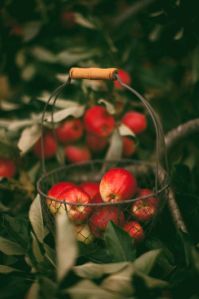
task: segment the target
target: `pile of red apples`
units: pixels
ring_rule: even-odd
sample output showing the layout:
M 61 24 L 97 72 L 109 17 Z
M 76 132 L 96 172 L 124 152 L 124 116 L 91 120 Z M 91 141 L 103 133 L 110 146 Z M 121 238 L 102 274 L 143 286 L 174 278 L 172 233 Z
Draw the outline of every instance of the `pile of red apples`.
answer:
M 87 109 L 82 119 L 78 118 L 69 118 L 61 123 L 56 129 L 57 140 L 52 132 L 47 132 L 44 136 L 44 155 L 46 159 L 51 158 L 56 155 L 57 147 L 57 141 L 61 144 L 64 148 L 64 153 L 67 161 L 74 163 L 82 162 L 91 160 L 93 155 L 103 152 L 108 146 L 110 137 L 117 125 L 114 116 L 108 113 L 105 107 L 100 105 L 96 105 Z M 144 114 L 134 111 L 127 111 L 124 115 L 119 123 L 123 123 L 136 135 L 141 133 L 147 128 L 147 122 Z M 123 136 L 123 157 L 128 158 L 134 154 L 136 150 L 136 144 L 132 137 Z M 40 138 L 34 146 L 33 151 L 37 157 L 41 157 L 41 142 Z
M 145 114 L 132 110 L 130 110 L 118 118 L 108 112 L 105 106 L 99 105 L 94 105 L 86 110 L 82 118 L 68 118 L 59 124 L 59 125 L 56 129 L 56 137 L 49 130 L 44 136 L 44 155 L 46 159 L 53 158 L 56 154 L 58 143 L 64 148 L 65 159 L 69 162 L 74 163 L 88 161 L 99 154 L 105 152 L 108 147 L 110 141 L 110 137 L 116 127 L 123 123 L 126 126 L 136 135 L 138 135 L 145 131 L 147 124 L 147 120 Z M 136 145 L 134 139 L 131 137 L 123 136 L 123 150 L 122 155 L 125 159 L 131 157 L 136 151 Z M 125 84 L 131 84 L 131 78 L 128 72 L 119 69 L 119 75 Z M 38 140 L 32 149 L 35 155 L 40 158 L 41 156 L 41 140 Z M 119 90 L 122 88 L 117 79 L 114 83 L 115 89 Z
M 110 168 L 103 176 L 100 182 L 85 182 L 78 185 L 67 181 L 60 182 L 52 186 L 48 191 L 47 204 L 52 214 L 55 215 L 58 213 L 66 213 L 71 222 L 74 224 L 77 240 L 89 244 L 97 238 L 102 238 L 109 222 L 111 221 L 128 233 L 137 243 L 144 239 L 144 225 L 152 220 L 155 216 L 158 209 L 159 199 L 152 195 L 153 191 L 147 188 L 139 188 L 138 183 L 134 175 L 129 171 L 124 168 Z
M 115 128 L 122 124 L 126 125 L 135 135 L 138 135 L 145 131 L 147 124 L 147 120 L 145 114 L 133 110 L 129 110 L 121 116 L 116 118 L 115 115 L 110 114 L 104 106 L 100 105 L 94 105 L 96 106 L 89 107 L 81 118 L 70 117 L 60 123 L 56 129 L 55 135 L 51 130 L 47 130 L 44 135 L 43 141 L 44 143 L 44 156 L 46 160 L 55 157 L 59 146 L 63 148 L 66 161 L 72 163 L 84 162 L 103 155 L 108 147 L 110 142 L 110 138 Z M 0 177 L 12 178 L 16 173 L 16 167 L 15 162 L 10 158 L 0 157 Z M 122 156 L 125 158 L 130 158 L 137 150 L 135 141 L 132 137 L 122 136 L 123 146 Z M 129 84 L 131 83 L 131 77 L 129 73 L 123 70 L 119 70 L 118 74 L 124 83 Z M 38 139 L 33 148 L 33 152 L 36 157 L 41 158 L 42 154 L 41 145 L 41 139 Z M 119 91 L 123 88 L 118 81 L 114 81 L 114 88 Z

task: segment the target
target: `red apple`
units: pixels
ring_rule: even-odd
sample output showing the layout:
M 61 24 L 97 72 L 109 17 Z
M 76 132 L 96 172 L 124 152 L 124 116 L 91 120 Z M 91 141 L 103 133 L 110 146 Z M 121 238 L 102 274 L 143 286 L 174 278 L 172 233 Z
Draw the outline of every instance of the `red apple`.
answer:
M 75 225 L 75 231 L 76 239 L 81 242 L 88 245 L 89 244 L 93 242 L 94 240 L 94 235 L 92 234 L 90 229 L 88 225 L 86 224 L 81 224 L 79 225 Z
M 72 120 L 67 120 L 62 123 L 56 130 L 56 133 L 59 141 L 63 143 L 70 143 L 74 142 L 78 140 L 82 137 L 83 133 L 83 125 L 80 119 L 70 119 Z
M 92 201 L 98 193 L 99 195 L 99 183 L 93 182 L 85 182 L 81 184 L 80 185 L 81 189 L 84 191 L 90 196 L 90 197 Z
M 108 142 L 107 138 L 100 138 L 99 136 L 91 134 L 88 134 L 86 137 L 86 142 L 88 146 L 91 150 L 92 152 L 96 153 L 100 152 L 105 149 L 108 143 Z
M 78 224 L 83 222 L 86 221 L 91 212 L 91 207 L 82 205 L 83 204 L 87 204 L 91 203 L 91 199 L 90 196 L 79 187 L 72 187 L 60 193 L 60 197 L 66 202 L 67 202 L 66 206 L 67 214 L 70 220 Z
M 153 190 L 146 188 L 141 188 L 143 189 L 139 189 L 138 194 L 139 197 L 146 196 L 148 196 L 154 193 Z M 151 204 L 155 206 L 156 207 L 158 207 L 159 203 L 159 199 L 153 196 L 151 196 L 145 199 L 145 201 L 149 204 Z
M 16 24 L 12 26 L 10 30 L 10 34 L 15 36 L 22 37 L 24 35 L 24 31 L 22 27 L 18 24 Z
M 57 148 L 57 144 L 54 136 L 50 133 L 46 133 L 43 138 L 44 148 L 44 157 L 47 158 L 47 159 L 52 157 L 55 156 Z M 33 151 L 36 156 L 40 158 L 41 158 L 42 154 L 41 145 L 41 137 L 36 143 L 33 148 Z
M 92 202 L 97 204 L 98 203 L 103 203 L 103 201 L 99 192 L 93 199 Z
M 106 172 L 102 179 L 100 183 L 100 193 L 103 201 L 106 202 L 117 202 L 131 199 L 132 196 L 136 193 L 137 189 L 137 183 L 136 179 L 132 173 L 125 169 L 121 168 L 113 168 Z
M 62 26 L 67 29 L 68 29 L 72 28 L 75 24 L 76 20 L 75 13 L 72 11 L 67 11 L 65 10 L 61 12 L 61 16 L 60 17 Z
M 138 220 L 142 222 L 148 221 L 152 219 L 155 215 L 157 211 L 157 207 L 152 204 L 150 204 L 144 199 L 138 199 L 138 200 L 134 202 L 131 208 L 131 211 L 134 217 Z
M 142 227 L 138 222 L 134 221 L 131 221 L 124 224 L 123 228 L 136 242 L 139 242 L 143 240 L 144 238 L 144 231 Z
M 118 72 L 118 74 L 123 83 L 127 84 L 128 85 L 132 84 L 131 83 L 131 77 L 129 73 L 121 69 L 119 69 Z M 121 84 L 120 84 L 118 80 L 115 80 L 114 83 L 115 88 L 117 89 L 121 89 L 123 88 Z
M 123 116 L 122 121 L 123 125 L 124 124 L 132 130 L 135 134 L 139 134 L 143 132 L 147 127 L 147 120 L 145 115 L 141 113 L 133 111 L 129 111 Z
M 75 146 L 70 145 L 68 146 L 66 146 L 64 150 L 65 154 L 66 157 L 69 162 L 75 163 L 87 161 L 91 160 L 91 154 L 88 148 L 84 146 L 79 146 L 73 145 Z
M 53 185 L 49 190 L 47 195 L 50 197 L 56 199 L 54 200 L 53 200 L 49 198 L 46 199 L 46 202 L 52 214 L 56 214 L 59 210 L 60 213 L 62 210 L 65 212 L 65 208 L 64 204 L 59 203 L 58 201 L 63 199 L 62 198 L 61 194 L 68 189 L 75 186 L 73 183 L 69 182 L 60 182 L 58 183 Z
M 112 115 L 109 114 L 105 108 L 106 107 L 98 106 L 93 106 L 87 110 L 84 117 L 84 121 L 85 127 L 88 133 L 99 136 L 100 137 L 105 137 L 109 136 L 112 132 L 115 126 L 115 121 Z
M 75 186 L 76 185 L 70 182 L 64 181 L 61 182 L 57 183 L 52 186 L 49 190 L 48 192 L 48 196 L 53 197 L 57 198 L 55 197 L 59 196 L 59 194 L 67 189 L 68 189 Z
M 16 172 L 16 168 L 15 164 L 12 160 L 5 158 L 0 158 L 0 177 L 11 178 L 14 176 Z
M 90 221 L 89 219 L 89 224 L 91 231 L 92 232 L 94 236 L 99 237 L 97 238 L 102 237 L 103 234 L 109 222 L 112 221 L 117 225 L 123 225 L 124 221 L 124 215 L 122 211 L 116 207 L 112 207 L 108 206 L 110 207 L 104 207 L 96 209 L 91 216 Z
M 135 153 L 136 149 L 136 145 L 133 139 L 132 138 L 124 137 L 123 138 L 123 156 L 127 158 L 132 156 Z

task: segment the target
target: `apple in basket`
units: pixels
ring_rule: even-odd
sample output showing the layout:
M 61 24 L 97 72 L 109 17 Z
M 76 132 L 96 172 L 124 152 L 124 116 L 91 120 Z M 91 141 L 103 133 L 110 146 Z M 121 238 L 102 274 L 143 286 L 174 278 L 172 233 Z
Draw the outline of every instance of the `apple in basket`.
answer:
M 61 194 L 68 189 L 75 186 L 73 183 L 69 182 L 63 182 L 65 181 L 54 184 L 48 191 L 48 196 L 46 200 L 46 202 L 52 214 L 55 214 L 62 211 L 65 212 L 65 209 L 64 204 L 62 204 L 58 201 L 62 199 Z M 53 200 L 54 198 L 56 200 Z M 51 199 L 52 197 L 53 199 Z
M 75 223 L 81 223 L 85 221 L 88 217 L 91 212 L 91 207 L 85 206 L 84 205 L 91 203 L 91 199 L 90 196 L 79 187 L 72 185 L 74 186 L 65 189 L 56 196 L 55 195 L 55 199 L 58 201 L 56 202 L 55 203 L 55 207 L 53 210 L 54 212 L 56 209 L 56 213 L 67 213 L 69 219 Z M 52 209 L 50 205 L 50 210 L 52 211 Z M 58 202 L 61 201 L 60 203 Z
M 86 224 L 79 224 L 74 226 L 76 239 L 80 242 L 81 242 L 88 245 L 89 244 L 93 242 L 94 240 L 94 236 L 91 231 L 88 225 Z
M 130 221 L 126 223 L 125 223 L 123 227 L 124 231 L 125 231 L 137 242 L 139 242 L 143 240 L 144 238 L 144 231 L 141 225 L 136 221 Z
M 150 196 L 149 195 L 153 194 L 154 192 L 153 190 L 146 188 L 142 188 L 141 190 L 141 187 L 138 191 L 138 196 L 140 197 L 145 196 L 149 196 L 148 198 L 145 199 L 145 201 L 149 204 L 151 204 L 155 206 L 156 207 L 158 207 L 159 203 L 159 199 L 158 198 L 154 196 Z
M 88 182 L 90 181 L 82 183 L 80 185 L 81 189 L 87 193 L 90 197 L 92 201 L 93 201 L 93 200 L 97 195 L 98 193 L 99 195 L 99 183 L 95 182 Z
M 124 214 L 123 213 L 119 208 L 111 206 L 107 206 L 107 207 L 96 208 L 91 216 L 89 220 L 89 225 L 90 229 L 94 236 L 99 238 L 102 237 L 105 230 L 107 226 L 110 221 L 114 222 L 117 225 L 123 225 L 125 220 L 124 218 Z
M 100 193 L 103 201 L 106 202 L 116 202 L 123 201 L 131 199 L 134 194 L 136 193 L 137 189 L 137 183 L 136 179 L 133 174 L 129 171 L 125 169 L 121 168 L 112 168 L 104 174 L 100 183 Z
M 136 200 L 132 205 L 131 210 L 133 216 L 138 220 L 142 222 L 149 221 L 154 218 L 154 217 L 156 214 L 157 213 L 159 200 L 156 197 L 152 196 L 150 197 Z M 149 189 L 140 189 L 138 193 L 138 196 L 148 196 L 153 193 L 153 191 Z

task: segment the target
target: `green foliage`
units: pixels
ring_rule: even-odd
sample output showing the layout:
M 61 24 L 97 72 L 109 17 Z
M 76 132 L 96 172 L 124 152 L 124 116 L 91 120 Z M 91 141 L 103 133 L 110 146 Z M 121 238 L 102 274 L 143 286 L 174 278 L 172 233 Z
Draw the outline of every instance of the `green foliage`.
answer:
M 1 56 L 0 73 L 0 157 L 15 159 L 18 174 L 12 180 L 0 179 L 0 211 L 1 215 L 0 228 L 0 259 L 1 299 L 22 298 L 34 299 L 57 298 L 136 298 L 170 298 L 193 299 L 198 298 L 198 283 L 199 259 L 198 252 L 199 234 L 199 189 L 198 185 L 199 175 L 199 141 L 194 135 L 177 145 L 169 155 L 169 164 L 171 171 L 171 182 L 175 192 L 176 198 L 190 233 L 189 237 L 175 231 L 167 206 L 162 212 L 155 227 L 142 246 L 136 246 L 127 233 L 110 222 L 105 234 L 104 239 L 97 248 L 92 245 L 76 244 L 71 227 L 66 219 L 57 218 L 57 232 L 55 241 L 44 224 L 39 197 L 32 201 L 36 194 L 35 184 L 41 173 L 40 163 L 32 153 L 32 147 L 41 135 L 41 114 L 47 100 L 54 89 L 66 81 L 69 68 L 73 66 L 87 67 L 91 66 L 108 67 L 116 66 L 127 70 L 132 78 L 132 85 L 146 95 L 152 105 L 159 113 L 166 132 L 184 122 L 198 117 L 199 109 L 198 93 L 199 89 L 199 51 L 198 38 L 199 32 L 198 1 L 175 0 L 163 1 L 133 1 L 127 0 L 111 1 L 99 0 L 91 1 L 5 0 L 1 2 L 0 17 L 0 52 Z M 112 82 L 81 81 L 75 80 L 54 103 L 54 120 L 56 124 L 70 116 L 81 117 L 85 108 L 95 103 L 100 103 L 119 120 L 120 114 L 116 108 L 121 104 L 125 111 L 132 109 L 143 111 L 143 107 L 127 92 L 114 90 Z M 120 158 L 122 149 L 121 135 L 136 137 L 118 122 L 118 128 L 110 138 L 108 151 L 98 158 Z M 139 152 L 135 157 L 148 160 L 154 148 L 154 130 L 149 119 L 148 133 L 136 139 Z M 55 158 L 46 165 L 51 170 L 58 163 L 65 163 L 61 145 Z M 44 123 L 45 130 L 52 129 L 51 116 L 52 100 L 49 105 Z
M 135 258 L 135 253 L 136 255 L 135 248 L 132 238 L 122 229 L 116 226 L 114 223 L 110 222 L 108 225 L 104 235 L 105 242 L 107 246 L 109 253 L 112 258 L 114 262 L 129 261 L 133 261 Z

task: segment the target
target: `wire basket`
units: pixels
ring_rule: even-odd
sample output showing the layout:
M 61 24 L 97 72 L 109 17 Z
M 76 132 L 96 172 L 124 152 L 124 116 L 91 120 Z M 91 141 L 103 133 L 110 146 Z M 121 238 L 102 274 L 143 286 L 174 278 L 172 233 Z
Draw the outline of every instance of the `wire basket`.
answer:
M 99 238 L 103 238 L 103 233 L 109 221 L 113 221 L 118 226 L 124 227 L 125 223 L 135 223 L 136 219 L 132 215 L 132 208 L 135 202 L 143 202 L 149 199 L 153 201 L 157 199 L 155 216 L 150 220 L 149 213 L 150 215 L 152 205 L 147 206 L 141 211 L 146 214 L 141 217 L 147 221 L 141 221 L 141 226 L 135 226 L 133 229 L 134 236 L 139 238 L 140 229 L 144 229 L 145 232 L 151 230 L 152 227 L 165 202 L 166 194 L 169 183 L 167 160 L 165 151 L 164 136 L 160 120 L 155 111 L 144 97 L 135 90 L 122 82 L 117 73 L 117 69 L 95 69 L 91 68 L 87 69 L 71 68 L 67 82 L 56 89 L 49 99 L 45 106 L 42 118 L 42 125 L 41 148 L 43 173 L 37 183 L 37 189 L 41 198 L 44 220 L 49 229 L 54 233 L 54 218 L 55 214 L 60 213 L 67 215 L 70 220 L 75 224 L 75 228 L 77 239 L 83 243 L 88 244 Z M 95 160 L 58 167 L 49 172 L 46 171 L 44 151 L 44 142 L 43 138 L 44 134 L 43 124 L 45 120 L 45 115 L 49 104 L 51 100 L 55 103 L 58 96 L 71 81 L 71 79 L 86 79 L 105 79 L 118 80 L 122 86 L 131 92 L 140 100 L 147 110 L 152 119 L 155 128 L 156 136 L 156 154 L 154 162 L 138 161 L 124 159 L 115 161 Z M 57 183 L 66 181 L 76 184 L 80 184 L 84 182 L 99 182 L 105 173 L 111 168 L 120 168 L 125 169 L 134 175 L 139 184 L 139 188 L 145 188 L 152 190 L 150 194 L 136 195 L 132 198 L 124 201 L 114 202 L 96 202 L 84 203 L 72 202 L 64 198 L 57 199 L 51 196 L 48 196 L 48 192 L 51 187 Z M 51 119 L 53 124 L 53 111 L 52 109 Z M 165 158 L 163 162 L 160 162 L 162 156 Z M 164 161 L 164 168 L 162 165 Z

